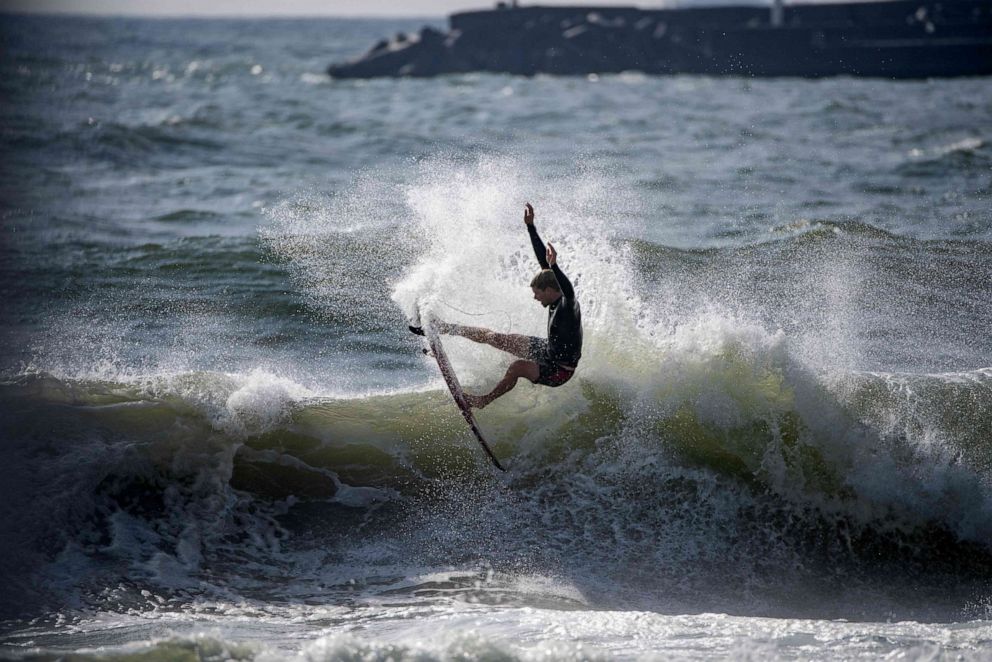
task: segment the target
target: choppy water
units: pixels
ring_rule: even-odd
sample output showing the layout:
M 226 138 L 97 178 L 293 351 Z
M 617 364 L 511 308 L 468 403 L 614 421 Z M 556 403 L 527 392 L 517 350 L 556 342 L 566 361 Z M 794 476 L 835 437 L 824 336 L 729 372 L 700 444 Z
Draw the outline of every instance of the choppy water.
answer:
M 461 76 L 432 80 L 330 81 L 323 68 L 416 21 L 176 21 L 14 18 L 0 17 L 0 217 L 2 221 L 0 568 L 2 656 L 47 658 L 70 650 L 95 657 L 306 659 L 596 659 L 605 657 L 986 658 L 992 650 L 992 92 L 987 81 L 757 80 L 625 75 L 580 79 Z M 527 199 L 580 294 L 587 340 L 578 377 L 554 391 L 523 385 L 477 416 L 510 472 L 494 475 L 404 323 L 419 301 L 447 319 L 522 333 L 541 333 L 545 317 L 526 286 L 535 267 L 519 215 Z M 448 346 L 463 382 L 474 391 L 491 387 L 510 358 L 454 338 Z

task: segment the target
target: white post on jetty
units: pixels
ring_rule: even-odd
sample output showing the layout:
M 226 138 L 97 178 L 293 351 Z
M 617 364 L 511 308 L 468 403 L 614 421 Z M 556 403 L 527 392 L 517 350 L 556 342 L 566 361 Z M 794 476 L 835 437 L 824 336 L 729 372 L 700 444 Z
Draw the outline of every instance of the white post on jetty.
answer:
M 771 25 L 774 27 L 782 27 L 784 20 L 784 4 L 783 0 L 772 0 L 771 9 Z

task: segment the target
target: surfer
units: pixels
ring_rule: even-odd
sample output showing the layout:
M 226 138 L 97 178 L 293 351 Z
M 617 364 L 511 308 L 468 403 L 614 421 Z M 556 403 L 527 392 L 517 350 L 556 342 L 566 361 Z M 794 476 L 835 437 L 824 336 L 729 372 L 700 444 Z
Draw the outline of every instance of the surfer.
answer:
M 487 344 L 518 357 L 508 368 L 504 376 L 490 393 L 483 395 L 464 395 L 470 407 L 481 409 L 514 388 L 519 378 L 525 378 L 533 383 L 553 387 L 566 383 L 573 375 L 581 356 L 582 336 L 581 313 L 572 284 L 558 266 L 556 249 L 550 243 L 546 246 L 538 234 L 534 222 L 534 208 L 527 202 L 524 213 L 524 220 L 541 270 L 531 281 L 533 298 L 549 309 L 547 339 L 525 335 L 500 333 L 481 327 L 474 327 L 438 322 L 437 327 L 441 333 L 461 336 L 478 343 Z M 418 327 L 411 327 L 411 331 L 422 335 L 423 331 Z

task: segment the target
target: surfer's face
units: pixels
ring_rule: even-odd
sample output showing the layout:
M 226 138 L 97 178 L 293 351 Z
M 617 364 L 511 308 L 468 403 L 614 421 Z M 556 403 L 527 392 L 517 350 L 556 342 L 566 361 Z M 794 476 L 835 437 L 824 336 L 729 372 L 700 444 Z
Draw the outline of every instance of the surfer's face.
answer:
M 534 294 L 534 299 L 540 302 L 542 306 L 546 307 L 555 302 L 560 295 L 560 293 L 552 288 L 539 288 L 531 286 Z

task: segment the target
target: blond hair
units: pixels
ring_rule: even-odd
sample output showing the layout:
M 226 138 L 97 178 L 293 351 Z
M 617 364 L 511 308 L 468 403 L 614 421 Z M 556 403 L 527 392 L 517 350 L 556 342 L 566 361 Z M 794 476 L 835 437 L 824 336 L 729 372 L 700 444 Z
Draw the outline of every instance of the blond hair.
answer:
M 553 271 L 549 269 L 544 269 L 537 274 L 532 280 L 530 286 L 539 289 L 545 289 L 550 288 L 559 292 L 561 291 L 560 287 Z

